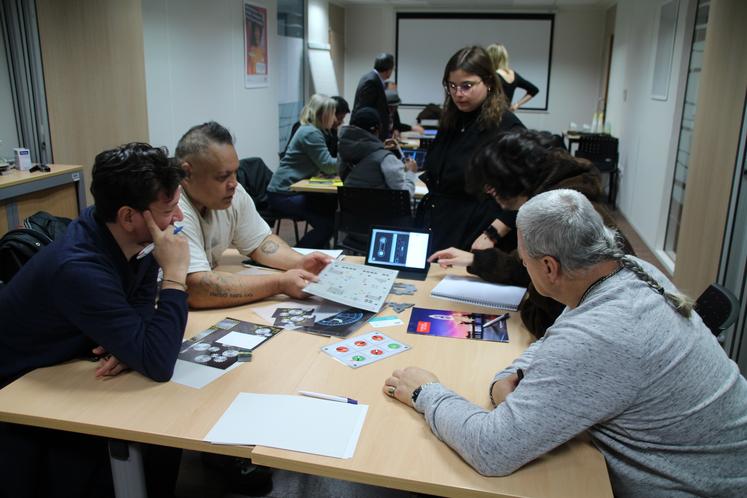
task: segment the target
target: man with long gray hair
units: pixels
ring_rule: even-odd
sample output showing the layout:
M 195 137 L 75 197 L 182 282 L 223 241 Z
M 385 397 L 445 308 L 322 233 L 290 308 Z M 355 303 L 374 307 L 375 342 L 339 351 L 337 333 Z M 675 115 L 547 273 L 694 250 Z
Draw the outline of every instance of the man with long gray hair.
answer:
M 747 382 L 683 295 L 653 266 L 620 251 L 614 230 L 607 228 L 589 201 L 577 191 L 561 189 L 539 194 L 522 205 L 517 218 L 518 251 L 538 292 L 565 304 L 566 308 L 546 333 L 509 366 L 498 372 L 490 386 L 491 411 L 475 405 L 444 387 L 433 373 L 414 367 L 397 370 L 385 381 L 384 392 L 423 413 L 433 432 L 456 451 L 482 475 L 505 476 L 586 430 L 606 459 L 615 496 L 742 496 L 747 485 Z

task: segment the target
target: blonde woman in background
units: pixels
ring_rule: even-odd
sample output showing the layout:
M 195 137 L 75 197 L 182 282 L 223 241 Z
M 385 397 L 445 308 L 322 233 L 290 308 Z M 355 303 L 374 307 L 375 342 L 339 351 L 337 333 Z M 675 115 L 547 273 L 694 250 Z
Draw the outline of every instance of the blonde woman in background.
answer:
M 492 61 L 498 76 L 511 111 L 516 112 L 519 108 L 530 100 L 539 93 L 539 89 L 530 82 L 521 77 L 518 73 L 509 67 L 509 56 L 505 46 L 498 44 L 492 44 L 486 49 Z M 511 104 L 516 88 L 522 88 L 526 93 L 516 104 Z
M 290 186 L 294 183 L 320 174 L 327 175 L 337 175 L 337 161 L 330 153 L 325 141 L 325 136 L 335 123 L 337 102 L 333 99 L 319 94 L 314 94 L 302 111 L 300 117 L 301 125 L 291 140 L 284 155 L 267 188 L 269 205 L 281 215 L 306 220 L 313 228 L 298 243 L 298 247 L 319 248 L 327 248 L 334 229 L 334 217 L 337 201 L 336 196 L 327 194 L 313 194 L 290 192 Z

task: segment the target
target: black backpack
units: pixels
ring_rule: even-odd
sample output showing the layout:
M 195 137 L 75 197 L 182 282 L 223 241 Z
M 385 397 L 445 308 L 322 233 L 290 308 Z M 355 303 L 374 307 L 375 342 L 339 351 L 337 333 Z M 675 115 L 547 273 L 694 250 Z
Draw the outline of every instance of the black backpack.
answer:
M 63 234 L 72 220 L 68 218 L 55 216 L 44 211 L 40 211 L 24 220 L 24 227 L 30 229 L 38 231 L 48 236 L 51 240 L 55 240 L 59 236 Z
M 25 228 L 9 230 L 0 240 L 0 282 L 8 282 L 17 273 L 20 268 L 38 252 L 55 238 L 65 231 L 71 220 L 63 217 L 57 217 L 41 211 L 23 220 Z
M 25 228 L 10 230 L 0 240 L 0 281 L 7 283 L 18 271 L 18 270 L 40 250 L 53 241 L 48 236 L 36 230 Z

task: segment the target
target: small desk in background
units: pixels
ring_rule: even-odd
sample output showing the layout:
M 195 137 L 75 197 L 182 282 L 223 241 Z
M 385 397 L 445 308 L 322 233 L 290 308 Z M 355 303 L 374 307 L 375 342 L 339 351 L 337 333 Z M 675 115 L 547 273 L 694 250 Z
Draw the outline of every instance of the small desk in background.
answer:
M 0 235 L 17 226 L 27 217 L 41 210 L 46 211 L 53 215 L 74 218 L 86 207 L 85 189 L 82 166 L 49 164 L 51 172 L 33 172 L 13 170 L 0 175 Z
M 291 185 L 290 190 L 294 192 L 322 193 L 329 194 L 337 194 L 337 187 L 330 183 L 321 184 L 317 183 L 312 183 L 307 179 L 301 180 Z M 428 190 L 426 186 L 419 178 L 416 182 L 415 187 L 414 198 L 417 200 L 421 199 L 424 195 L 428 193 Z

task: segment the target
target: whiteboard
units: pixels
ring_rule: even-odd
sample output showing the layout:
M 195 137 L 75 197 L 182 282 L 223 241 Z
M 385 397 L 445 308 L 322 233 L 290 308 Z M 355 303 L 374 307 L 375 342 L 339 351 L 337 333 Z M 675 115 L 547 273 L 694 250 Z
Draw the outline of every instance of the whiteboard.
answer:
M 309 47 L 308 49 L 309 65 L 314 89 L 314 93 L 329 96 L 339 95 L 331 54 L 329 49 L 317 49 Z
M 540 89 L 539 94 L 521 109 L 547 110 L 549 91 L 554 15 L 550 14 L 457 14 L 397 13 L 397 26 L 396 81 L 402 105 L 424 106 L 429 103 L 443 104 L 445 94 L 441 83 L 445 65 L 451 56 L 461 48 L 472 45 L 487 46 L 494 43 L 504 44 L 509 52 L 509 66 Z M 518 88 L 514 96 L 514 103 L 524 95 L 524 91 Z

